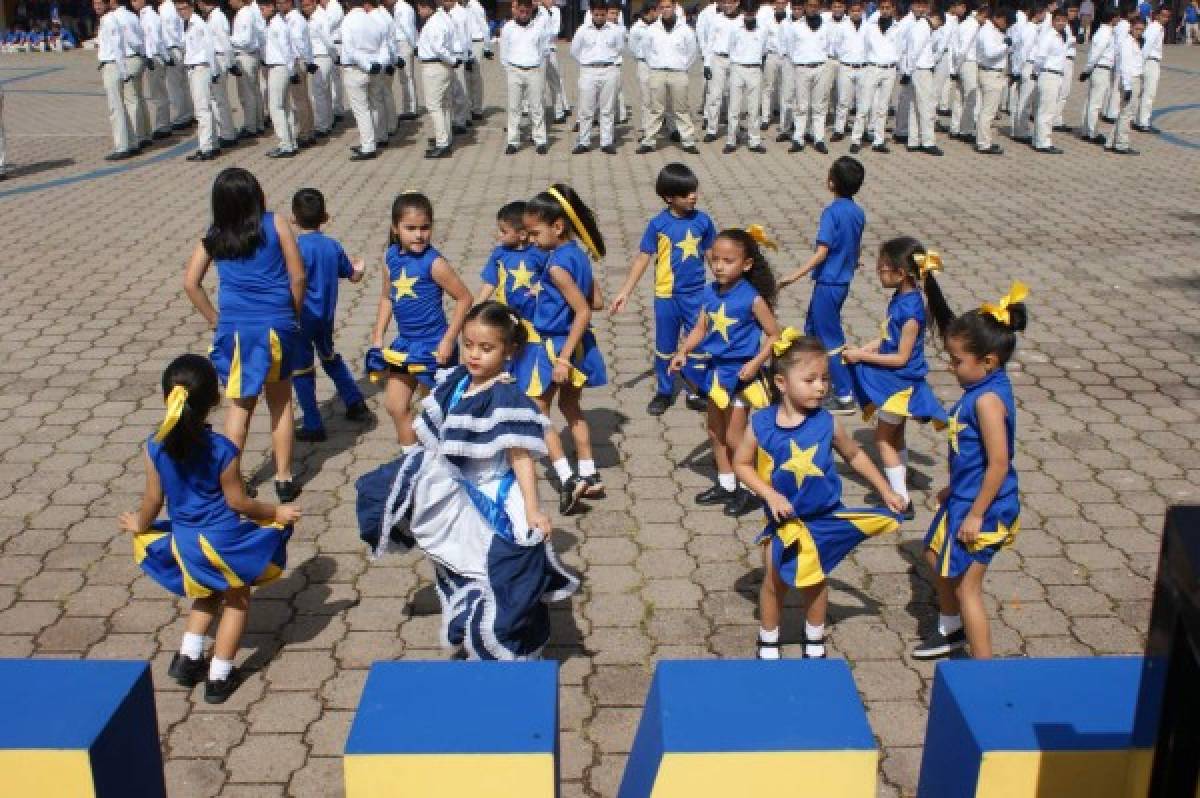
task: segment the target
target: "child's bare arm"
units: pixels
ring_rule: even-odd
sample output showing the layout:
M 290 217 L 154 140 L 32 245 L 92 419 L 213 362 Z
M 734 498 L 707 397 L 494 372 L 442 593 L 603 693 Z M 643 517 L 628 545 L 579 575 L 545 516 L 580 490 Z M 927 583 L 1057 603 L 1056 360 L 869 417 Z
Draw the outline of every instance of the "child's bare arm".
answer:
M 439 257 L 434 261 L 431 270 L 434 281 L 455 300 L 455 308 L 446 333 L 436 350 L 435 356 L 440 365 L 448 363 L 459 335 L 472 305 L 472 295 L 457 273 L 445 258 Z
M 127 512 L 122 514 L 119 519 L 119 525 L 122 530 L 128 533 L 137 534 L 148 529 L 161 511 L 163 503 L 163 493 L 160 480 L 148 453 L 144 457 L 144 463 L 146 470 L 146 482 L 142 499 L 139 509 L 135 512 Z
M 851 468 L 866 480 L 880 495 L 888 507 L 896 512 L 902 512 L 906 507 L 906 501 L 891 489 L 890 485 L 878 468 L 866 453 L 845 431 L 841 424 L 835 419 L 832 446 Z
M 276 523 L 285 524 L 295 523 L 300 517 L 300 511 L 292 505 L 276 505 L 254 499 L 247 495 L 240 468 L 240 456 L 227 466 L 220 476 L 220 483 L 226 501 L 234 511 L 260 524 Z
M 651 257 L 648 253 L 639 252 L 632 262 L 629 273 L 610 307 L 610 313 L 615 314 L 620 313 L 626 305 L 633 291 L 650 264 Z
M 389 272 L 385 262 L 382 267 L 381 297 L 377 311 L 377 316 L 372 335 L 372 346 L 377 347 L 382 347 L 385 334 L 392 315 L 392 304 L 390 294 L 391 285 Z

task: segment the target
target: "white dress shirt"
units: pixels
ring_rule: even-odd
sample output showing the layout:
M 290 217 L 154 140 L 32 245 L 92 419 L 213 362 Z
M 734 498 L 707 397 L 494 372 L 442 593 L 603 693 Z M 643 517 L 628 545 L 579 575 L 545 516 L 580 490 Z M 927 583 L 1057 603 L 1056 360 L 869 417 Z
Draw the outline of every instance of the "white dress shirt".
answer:
M 731 34 L 730 43 L 729 58 L 731 63 L 746 66 L 760 66 L 765 60 L 767 32 L 760 26 L 756 26 L 755 30 L 750 30 L 745 27 L 744 21 L 739 18 L 738 25 Z
M 229 22 L 221 8 L 217 6 L 212 9 L 204 21 L 208 28 L 214 50 L 219 54 L 232 54 L 232 48 Z
M 706 65 L 711 66 L 713 56 L 721 56 L 728 57 L 731 45 L 731 37 L 738 28 L 745 29 L 740 17 L 730 19 L 725 13 L 715 14 L 708 27 L 708 44 L 707 48 L 702 47 L 702 52 L 706 57 Z
M 561 31 L 561 10 L 555 6 L 548 10 L 544 7 L 539 7 L 535 21 L 543 25 L 547 50 L 547 54 L 555 50 L 555 42 Z
M 716 2 L 709 2 L 697 15 L 695 25 L 695 32 L 700 52 L 707 61 L 710 34 L 712 24 L 719 13 Z M 685 18 L 677 14 L 676 19 L 680 22 L 686 22 Z
M 326 15 L 330 36 L 336 47 L 341 41 L 341 25 L 345 16 L 345 12 L 339 0 L 330 0 L 322 8 Z
M 831 59 L 837 59 L 842 39 L 846 32 L 846 26 L 851 25 L 849 16 L 844 13 L 840 19 L 834 19 L 831 12 L 824 12 L 823 17 L 825 21 L 823 26 L 828 26 L 829 30 L 828 35 L 828 49 L 827 56 Z
M 507 21 L 501 31 L 499 47 L 501 63 L 507 66 L 529 69 L 541 66 L 545 58 L 545 27 L 532 18 L 529 23 L 523 26 L 512 20 Z
M 634 23 L 627 34 L 626 41 L 626 47 L 636 60 L 640 61 L 644 60 L 643 49 L 643 42 L 644 36 L 647 26 L 645 22 L 639 18 Z
M 412 6 L 405 0 L 396 0 L 393 10 L 393 16 L 397 42 L 406 41 L 409 47 L 416 48 L 417 37 L 415 11 Z
M 207 66 L 213 75 L 217 75 L 219 71 L 217 67 L 215 56 L 215 50 L 208 26 L 198 13 L 193 13 L 185 26 L 184 41 L 184 63 L 186 67 Z
M 141 25 L 146 56 L 150 58 L 158 58 L 164 61 L 170 57 L 163 36 L 162 21 L 152 5 L 146 4 L 138 14 Z
M 918 69 L 932 69 L 936 62 L 936 57 L 932 52 L 934 44 L 933 37 L 933 32 L 926 18 L 920 18 L 908 26 L 901 54 L 899 70 L 902 75 L 910 75 Z
M 1099 25 L 1092 37 L 1087 62 L 1085 70 L 1089 72 L 1098 67 L 1111 67 L 1115 64 L 1116 46 L 1116 39 L 1113 26 L 1109 25 Z
M 699 47 L 696 33 L 680 17 L 676 15 L 674 27 L 668 32 L 660 19 L 648 27 L 644 41 L 644 50 L 648 67 L 652 69 L 664 69 L 678 71 L 687 71 L 695 61 L 699 53 Z
M 127 8 L 123 6 L 118 6 L 113 13 L 117 15 L 117 19 L 122 31 L 125 57 L 139 57 L 145 55 L 144 42 L 144 35 L 140 18 Z
M 459 59 L 465 61 L 471 60 L 471 30 L 472 24 L 470 12 L 462 4 L 457 4 L 447 13 L 451 21 L 454 38 L 454 47 Z
M 1031 59 L 1033 49 L 1037 42 L 1038 29 L 1036 24 L 1027 20 L 1023 23 L 1019 23 L 1008 31 L 1012 42 L 1010 57 L 1012 75 L 1019 74 L 1024 64 Z
M 812 30 L 806 18 L 795 21 L 781 33 L 781 43 L 784 51 L 795 65 L 824 63 L 827 59 L 830 26 L 823 22 L 816 30 Z
M 1164 32 L 1163 26 L 1157 20 L 1153 20 L 1146 26 L 1144 36 L 1144 43 L 1142 46 L 1142 51 L 1144 59 L 1149 60 L 1155 60 L 1161 62 L 1163 54 Z
M 1008 54 L 1008 45 L 1005 40 L 1006 34 L 995 27 L 991 20 L 987 20 L 981 27 L 976 38 L 976 54 L 978 65 L 981 69 L 996 71 L 1005 71 Z
M 418 58 L 422 61 L 439 61 L 452 67 L 459 59 L 457 36 L 452 19 L 443 9 L 439 8 L 426 20 L 419 33 L 418 40 Z
M 257 7 L 255 3 L 251 3 L 238 10 L 234 17 L 230 39 L 232 45 L 237 51 L 253 54 L 259 54 L 262 49 L 263 43 L 256 11 Z
M 340 27 L 342 38 L 340 52 L 340 60 L 343 66 L 354 66 L 368 73 L 375 64 L 383 65 L 379 62 L 379 54 L 384 45 L 383 38 L 384 34 L 380 28 L 360 6 L 345 14 Z
M 174 7 L 173 0 L 165 0 L 158 7 L 158 11 L 163 27 L 163 37 L 167 48 L 183 48 L 183 23 Z
M 976 41 L 980 28 L 979 22 L 976 16 L 972 13 L 956 28 L 954 37 L 951 43 L 953 60 L 952 67 L 952 72 L 957 74 L 965 63 L 977 61 Z
M 486 11 L 478 0 L 468 0 L 466 7 L 469 15 L 470 23 L 469 31 L 471 40 L 474 42 L 483 41 L 487 38 L 489 27 Z
M 267 25 L 262 57 L 265 64 L 269 66 L 285 66 L 290 74 L 294 74 L 296 55 L 293 49 L 289 27 L 282 14 L 275 13 Z
M 894 20 L 885 33 L 879 25 L 880 18 L 876 17 L 875 21 L 869 22 L 864 25 L 867 29 L 866 40 L 867 44 L 866 53 L 868 63 L 878 66 L 887 67 L 894 67 L 899 60 L 902 29 Z
M 1119 39 L 1116 66 L 1123 91 L 1133 91 L 1133 80 L 1144 75 L 1144 60 L 1141 47 L 1131 35 L 1125 35 Z
M 764 3 L 759 9 L 757 16 L 758 26 L 766 32 L 766 46 L 767 52 L 777 54 L 782 52 L 780 42 L 780 36 L 783 25 L 790 24 L 786 15 L 783 21 L 777 20 L 775 16 L 775 11 L 772 5 Z
M 126 80 L 127 74 L 124 59 L 125 46 L 122 30 L 115 11 L 111 11 L 101 16 L 97 36 L 97 47 L 98 59 L 101 64 L 108 63 L 114 63 L 117 67 L 121 79 Z
M 380 5 L 368 13 L 369 19 L 376 25 L 383 39 L 379 50 L 376 54 L 374 60 L 384 66 L 393 65 L 397 56 L 396 49 L 396 36 L 394 19 L 387 9 Z
M 329 25 L 329 18 L 326 10 L 318 4 L 308 18 L 309 34 L 314 57 L 322 56 L 329 57 L 333 55 L 335 45 L 332 39 L 332 35 Z
M 308 22 L 298 9 L 294 8 L 286 14 L 286 20 L 291 40 L 294 57 L 306 64 L 313 64 L 314 56 Z
M 577 30 L 570 47 L 571 56 L 582 66 L 616 64 L 624 45 L 624 34 L 620 27 L 607 22 L 600 29 L 593 24 L 584 25 Z
M 1061 74 L 1065 72 L 1068 47 L 1066 39 L 1070 37 L 1065 30 L 1062 34 L 1051 28 L 1042 31 L 1035 45 L 1030 59 L 1033 63 L 1033 71 L 1035 75 L 1045 71 Z
M 849 17 L 845 17 L 844 28 L 841 32 L 835 57 L 843 64 L 864 64 L 867 60 L 867 36 L 870 25 L 862 20 L 856 27 Z

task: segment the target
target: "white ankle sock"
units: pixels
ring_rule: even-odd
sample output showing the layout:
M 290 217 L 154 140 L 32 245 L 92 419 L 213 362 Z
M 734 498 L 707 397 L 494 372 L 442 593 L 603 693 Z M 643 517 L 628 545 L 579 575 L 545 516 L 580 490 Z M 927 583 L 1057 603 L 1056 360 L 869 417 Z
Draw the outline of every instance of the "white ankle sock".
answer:
M 233 670 L 233 661 L 219 659 L 214 656 L 210 664 L 208 679 L 211 681 L 220 681 L 228 678 Z
M 776 646 L 763 647 L 759 646 L 757 655 L 759 659 L 770 660 L 776 660 L 780 659 L 780 649 Z M 759 641 L 763 643 L 777 644 L 779 641 L 779 629 L 768 630 L 760 627 L 759 634 Z
M 594 460 L 590 459 L 582 459 L 578 461 L 578 472 L 581 477 L 586 477 L 596 475 L 596 468 Z
M 554 461 L 552 465 L 561 483 L 565 483 L 574 475 L 568 458 L 561 458 Z
M 960 615 L 943 615 L 939 614 L 938 629 L 941 634 L 948 636 L 962 629 L 963 627 Z
M 820 625 L 813 625 L 805 622 L 805 635 L 807 640 L 812 641 L 822 641 L 819 643 L 809 643 L 805 645 L 805 655 L 809 657 L 819 657 L 824 656 L 825 652 L 824 639 L 825 628 L 824 624 Z
M 734 474 L 718 474 L 717 479 L 719 486 L 723 489 L 731 492 L 735 490 L 737 486 L 737 481 Z
M 883 471 L 893 491 L 900 495 L 907 501 L 909 496 L 906 484 L 906 474 L 907 468 L 903 465 L 898 466 L 884 467 Z
M 203 634 L 199 634 L 184 632 L 180 648 L 180 653 L 184 656 L 194 661 L 202 660 L 204 653 L 205 638 Z

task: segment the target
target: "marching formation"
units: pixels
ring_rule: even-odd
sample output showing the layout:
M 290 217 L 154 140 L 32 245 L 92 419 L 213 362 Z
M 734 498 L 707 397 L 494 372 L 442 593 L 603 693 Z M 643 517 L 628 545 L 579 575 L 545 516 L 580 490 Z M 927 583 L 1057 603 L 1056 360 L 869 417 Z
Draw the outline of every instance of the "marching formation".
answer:
M 766 571 L 760 594 L 758 657 L 777 660 L 784 593 L 794 587 L 805 597 L 804 657 L 825 657 L 828 576 L 857 545 L 916 517 L 908 486 L 906 428 L 910 421 L 948 430 L 948 479 L 924 542 L 940 610 L 938 628 L 911 653 L 918 658 L 940 657 L 967 647 L 975 658 L 992 655 L 983 584 L 989 563 L 1018 533 L 1020 508 L 1015 467 L 1016 406 L 1005 367 L 1025 326 L 1027 288 L 1017 281 L 1001 300 L 955 315 L 937 283 L 943 259 L 912 236 L 891 237 L 879 249 L 874 272 L 891 295 L 877 339 L 853 346 L 842 326 L 842 308 L 859 268 L 866 217 L 855 199 L 866 179 L 862 163 L 847 155 L 834 160 L 825 183 L 833 198 L 821 214 L 810 258 L 778 279 L 767 255 L 778 246 L 759 225 L 720 228 L 698 205 L 699 180 L 684 163 L 667 164 L 655 183 L 665 209 L 649 221 L 625 280 L 609 304 L 593 266 L 608 250 L 591 209 L 570 186 L 560 183 L 497 210 L 495 249 L 482 268 L 479 294 L 472 297 L 458 271 L 436 248 L 435 209 L 425 194 L 406 190 L 391 203 L 389 244 L 379 267 L 380 300 L 363 371 L 383 388 L 383 407 L 393 421 L 398 457 L 357 480 L 357 521 L 371 557 L 417 546 L 432 560 L 446 644 L 471 659 L 537 658 L 551 636 L 547 604 L 573 594 L 581 579 L 559 564 L 537 486 L 540 458 L 557 485 L 560 515 L 605 498 L 584 406 L 589 390 L 609 381 L 602 347 L 591 329 L 595 312 L 623 313 L 644 272 L 654 265 L 654 392 L 646 413 L 660 416 L 673 404 L 681 383 L 690 409 L 704 413 L 716 483 L 693 498 L 734 518 L 761 508 L 766 518 L 759 542 Z M 318 358 L 353 421 L 370 418 L 366 400 L 332 341 L 339 280 L 361 281 L 368 268 L 320 230 L 329 217 L 320 191 L 302 188 L 293 198 L 290 221 L 269 211 L 259 182 L 243 168 L 220 172 L 212 189 L 212 223 L 186 265 L 185 293 L 213 331 L 209 356 L 181 355 L 162 374 L 165 419 L 146 444 L 147 488 L 139 511 L 121 516 L 142 569 L 165 588 L 194 602 L 184 639 L 169 674 L 186 687 L 205 681 L 205 700 L 220 704 L 237 688 L 233 662 L 253 587 L 281 575 L 301 493 L 291 471 L 294 440 L 323 441 L 326 431 L 315 397 L 314 368 Z M 240 471 L 250 423 L 260 395 L 268 406 L 278 505 L 260 502 Z M 943 350 L 963 393 L 947 408 L 928 384 L 927 340 Z M 812 283 L 802 329 L 777 316 L 777 298 L 807 277 Z M 873 488 L 872 506 L 846 507 L 834 452 Z M 859 413 L 873 422 L 880 466 L 851 437 L 841 418 Z M 220 401 L 219 384 L 228 401 L 222 434 L 205 423 Z M 214 263 L 220 280 L 214 304 L 202 284 Z M 213 654 L 205 660 L 205 637 L 220 613 Z M 300 431 L 293 430 L 292 387 L 304 414 Z M 550 418 L 556 405 L 566 423 L 563 432 Z M 156 521 L 165 503 L 170 521 Z
M 991 156 L 1004 151 L 993 139 L 999 114 L 1008 114 L 1007 135 L 1040 153 L 1060 154 L 1053 135 L 1075 130 L 1062 117 L 1075 78 L 1086 84 L 1087 98 L 1078 128 L 1081 139 L 1132 155 L 1130 130 L 1153 134 L 1151 118 L 1171 10 L 1164 5 L 1147 20 L 1135 5 L 1101 8 L 1085 60 L 1076 55 L 1089 34 L 1076 5 L 1017 0 L 1018 5 L 951 0 L 940 10 L 926 0 L 912 0 L 904 14 L 893 0 L 713 0 L 696 15 L 694 29 L 675 0 L 648 3 L 626 29 L 620 0 L 590 0 L 588 13 L 570 41 L 569 54 L 578 66 L 574 155 L 589 152 L 598 126 L 600 151 L 616 155 L 615 127 L 630 117 L 623 86 L 625 55 L 635 65 L 637 153 L 653 152 L 664 133 L 692 154 L 698 141 L 716 142 L 724 125 L 726 155 L 745 143 L 751 152 L 766 153 L 762 133 L 776 124 L 775 141 L 826 155 L 830 143 L 848 141 L 848 151 L 889 152 L 889 135 L 910 151 L 942 156 L 939 133 Z M 350 160 L 375 159 L 404 125 L 418 119 L 418 86 L 432 127 L 426 158 L 450 157 L 456 139 L 484 118 L 483 63 L 497 60 L 506 80 L 506 155 L 518 152 L 526 135 L 539 155 L 548 153 L 547 124 L 564 124 L 571 113 L 557 47 L 563 21 L 555 0 L 512 0 L 511 13 L 496 35 L 479 0 L 347 0 L 248 0 L 229 0 L 232 24 L 219 0 L 165 0 L 156 8 L 145 0 L 93 0 L 99 22 L 98 52 L 115 144 L 110 161 L 134 157 L 153 141 L 196 126 L 197 149 L 188 159 L 203 161 L 271 129 L 277 143 L 266 155 L 286 159 L 326 138 L 350 113 L 359 136 Z M 236 92 L 242 123 L 235 125 L 230 97 Z M 697 64 L 704 85 L 692 86 Z M 1097 129 L 1100 119 L 1112 126 L 1106 134 Z M 692 96 L 701 93 L 694 120 Z

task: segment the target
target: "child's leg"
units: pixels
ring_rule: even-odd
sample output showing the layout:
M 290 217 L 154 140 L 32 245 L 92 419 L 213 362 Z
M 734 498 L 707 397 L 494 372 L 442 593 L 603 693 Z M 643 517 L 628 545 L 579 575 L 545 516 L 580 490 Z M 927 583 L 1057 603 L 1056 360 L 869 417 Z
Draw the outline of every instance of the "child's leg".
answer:
M 900 495 L 907 501 L 909 497 L 906 482 L 906 469 L 904 439 L 905 421 L 903 417 L 885 419 L 881 413 L 876 429 L 875 437 L 884 473 L 893 491 Z
M 416 437 L 412 427 L 413 419 L 411 409 L 411 401 L 417 386 L 416 379 L 410 375 L 391 372 L 387 376 L 384 405 L 395 425 L 398 441 L 403 448 L 416 444 Z
M 270 414 L 272 443 L 276 468 L 276 481 L 286 482 L 292 480 L 292 453 L 294 441 L 294 416 L 292 404 L 292 388 L 290 379 L 264 384 L 264 393 Z
M 597 475 L 590 437 L 590 429 L 581 405 L 582 389 L 566 383 L 559 388 L 558 405 L 566 421 L 575 446 L 579 475 L 584 478 Z
M 569 463 L 565 456 L 560 435 L 554 423 L 550 423 L 545 429 L 545 438 L 549 458 L 560 482 L 564 484 L 575 475 Z M 559 386 L 555 385 L 546 390 L 541 396 L 534 399 L 543 415 L 550 417 L 553 402 Z
M 246 626 L 251 588 L 247 586 L 233 588 L 225 592 L 222 599 L 224 607 L 218 624 L 209 676 L 210 680 L 217 681 L 228 678 L 233 666 L 233 661 Z
M 321 364 L 324 371 L 334 384 L 338 395 L 346 407 L 350 408 L 362 403 L 364 399 L 363 395 L 344 360 L 338 353 L 334 352 L 329 358 L 321 357 Z
M 679 313 L 679 306 L 674 298 L 656 297 L 654 301 L 655 331 L 655 359 L 656 393 L 660 395 L 674 395 L 675 376 L 667 373 L 670 359 L 678 349 L 682 320 Z
M 211 596 L 193 600 L 192 607 L 187 619 L 180 652 L 184 656 L 195 661 L 203 659 L 204 649 L 204 639 L 215 618 L 220 606 L 220 596 Z
M 978 562 L 971 564 L 966 572 L 957 582 L 955 592 L 961 611 L 962 622 L 972 657 L 976 659 L 988 659 L 992 657 L 992 648 L 990 634 L 990 627 L 983 596 L 983 580 L 986 573 L 986 566 Z
M 315 373 L 311 368 L 302 373 L 293 373 L 292 380 L 296 398 L 302 415 L 301 424 L 302 428 L 307 431 L 317 431 L 323 429 L 323 422 L 316 396 L 316 386 Z
M 779 659 L 779 650 L 778 646 L 783 603 L 786 587 L 775 571 L 772 554 L 772 542 L 769 538 L 761 545 L 765 572 L 759 595 L 759 610 L 760 620 L 759 643 L 769 644 L 765 647 L 760 645 L 758 656 L 762 659 Z
M 729 461 L 732 465 L 733 456 L 744 436 L 748 421 L 748 411 L 745 406 L 735 403 L 729 408 L 724 441 Z
M 238 447 L 239 451 L 244 452 L 250 423 L 257 401 L 257 396 L 231 400 L 225 416 L 224 434 Z
M 722 487 L 731 491 L 736 489 L 736 480 L 732 465 L 732 460 L 727 443 L 727 439 L 729 423 L 729 411 L 717 408 L 715 404 L 710 404 L 707 411 L 707 420 L 706 427 L 715 463 L 718 482 Z
M 828 582 L 823 580 L 818 584 L 804 587 L 801 591 L 806 603 L 806 618 L 804 656 L 810 658 L 823 658 L 825 654 L 824 638 L 828 604 Z

